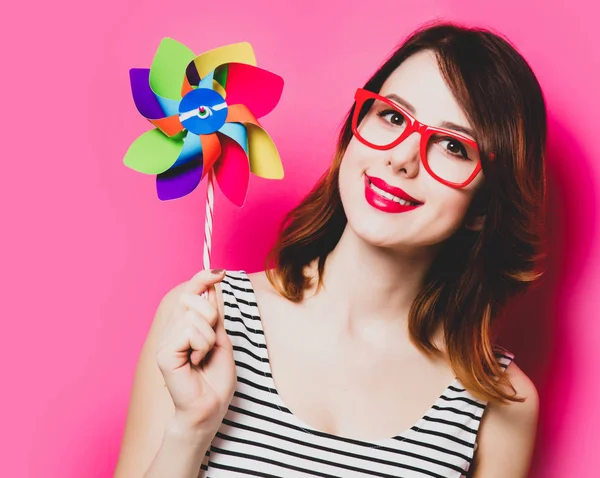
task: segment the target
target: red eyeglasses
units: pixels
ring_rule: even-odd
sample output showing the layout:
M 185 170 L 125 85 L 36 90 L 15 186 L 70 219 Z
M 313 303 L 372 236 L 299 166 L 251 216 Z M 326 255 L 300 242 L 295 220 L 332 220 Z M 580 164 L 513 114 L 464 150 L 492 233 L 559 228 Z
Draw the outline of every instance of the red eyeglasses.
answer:
M 355 95 L 356 103 L 352 120 L 352 130 L 357 139 L 369 147 L 379 150 L 387 150 L 395 147 L 415 131 L 421 135 L 420 148 L 420 155 L 422 163 L 428 173 L 441 183 L 457 189 L 467 186 L 477 175 L 481 169 L 481 164 L 478 146 L 474 140 L 450 130 L 426 125 L 420 122 L 403 108 L 391 100 L 376 93 L 359 88 Z

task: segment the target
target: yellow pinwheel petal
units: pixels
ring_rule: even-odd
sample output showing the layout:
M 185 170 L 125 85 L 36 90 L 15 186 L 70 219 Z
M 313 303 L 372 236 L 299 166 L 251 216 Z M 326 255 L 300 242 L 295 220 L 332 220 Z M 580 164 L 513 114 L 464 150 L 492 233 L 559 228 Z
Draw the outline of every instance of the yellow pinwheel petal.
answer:
M 281 161 L 278 151 L 272 139 L 264 129 L 254 124 L 249 123 L 245 123 L 248 136 L 248 154 L 250 165 L 250 171 L 257 176 L 269 179 L 282 179 L 284 175 L 283 167 Z
M 226 99 L 226 92 L 224 88 L 215 80 L 213 80 L 213 90 L 214 90 L 219 93 L 222 97 Z
M 256 61 L 252 47 L 249 42 L 241 42 L 210 50 L 200 55 L 193 60 L 200 78 L 203 78 L 220 65 L 233 62 L 242 63 L 256 66 Z

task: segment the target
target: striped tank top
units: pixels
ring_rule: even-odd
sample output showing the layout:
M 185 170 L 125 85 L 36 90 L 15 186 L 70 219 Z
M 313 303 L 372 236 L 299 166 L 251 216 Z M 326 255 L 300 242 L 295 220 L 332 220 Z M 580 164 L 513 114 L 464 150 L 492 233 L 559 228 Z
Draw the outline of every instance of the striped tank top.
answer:
M 199 478 L 212 478 L 253 476 L 275 478 L 324 477 L 328 478 L 391 477 L 415 478 L 434 477 L 465 477 L 473 458 L 478 428 L 487 403 L 469 394 L 456 378 L 419 421 L 407 430 L 391 438 L 374 441 L 363 441 L 324 433 L 304 423 L 287 408 L 278 394 L 272 377 L 266 343 L 252 284 L 244 271 L 228 271 L 221 285 L 223 294 L 225 327 L 233 345 L 237 374 L 237 386 L 228 410 L 208 450 L 201 466 Z M 515 355 L 505 350 L 497 359 L 505 370 Z

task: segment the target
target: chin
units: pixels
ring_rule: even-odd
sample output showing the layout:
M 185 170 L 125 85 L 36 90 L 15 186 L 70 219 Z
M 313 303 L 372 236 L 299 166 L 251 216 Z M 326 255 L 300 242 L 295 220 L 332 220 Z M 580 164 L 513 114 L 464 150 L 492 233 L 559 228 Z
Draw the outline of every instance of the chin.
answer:
M 362 215 L 358 218 L 348 218 L 348 222 L 347 226 L 352 234 L 360 241 L 370 246 L 375 247 L 391 249 L 395 249 L 408 246 L 412 247 L 417 245 L 413 243 L 414 236 L 403 235 L 398 228 L 386 221 L 382 221 L 380 218 L 366 217 L 366 215 Z

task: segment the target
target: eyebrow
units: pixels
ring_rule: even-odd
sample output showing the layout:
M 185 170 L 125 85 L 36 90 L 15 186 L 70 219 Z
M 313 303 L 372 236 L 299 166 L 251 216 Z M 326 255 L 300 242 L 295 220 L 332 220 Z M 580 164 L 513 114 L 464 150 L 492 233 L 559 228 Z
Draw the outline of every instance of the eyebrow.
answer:
M 461 132 L 475 139 L 475 134 L 473 130 L 467 127 L 456 124 L 448 121 L 443 121 L 439 127 L 451 129 L 455 131 Z M 416 110 L 408 101 L 393 93 L 385 96 L 386 98 L 391 99 L 404 107 L 408 110 L 414 115 L 416 115 Z

